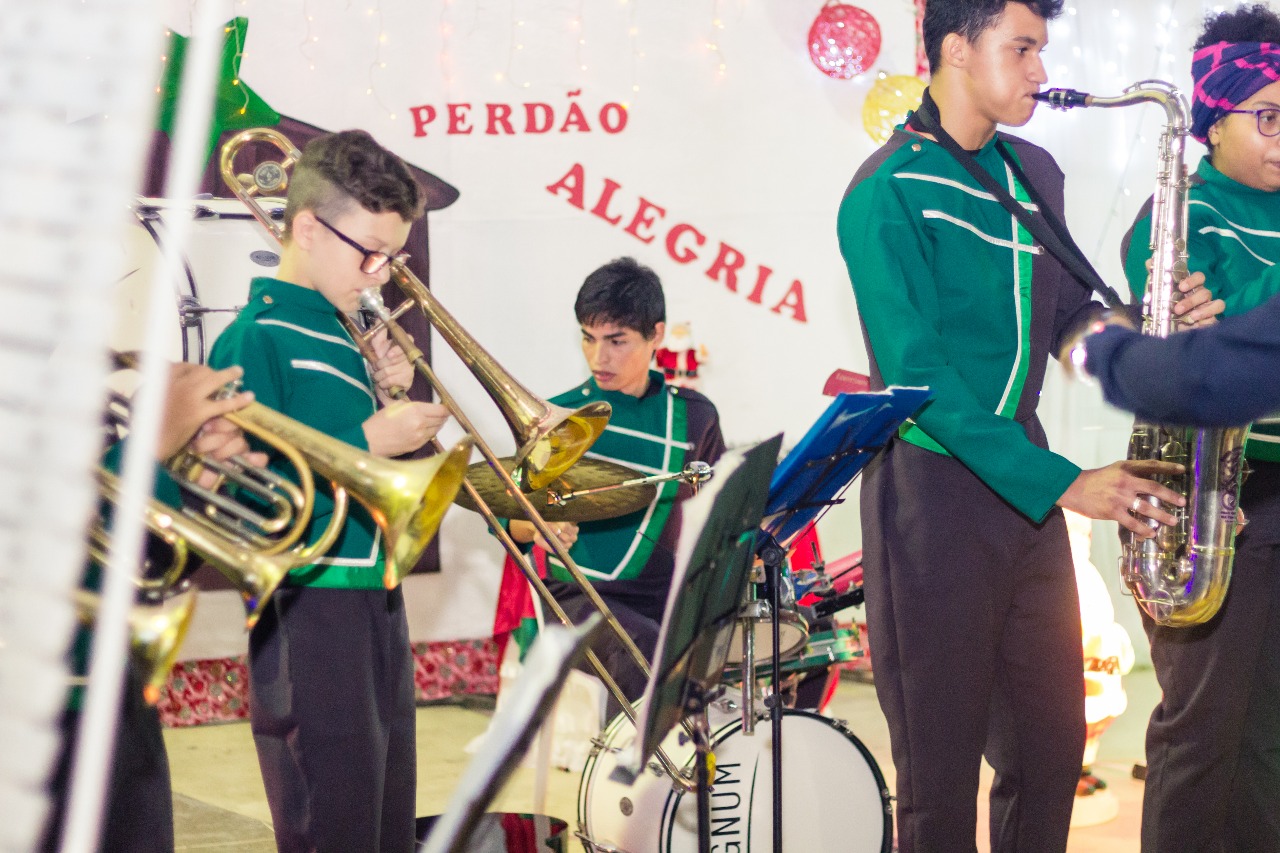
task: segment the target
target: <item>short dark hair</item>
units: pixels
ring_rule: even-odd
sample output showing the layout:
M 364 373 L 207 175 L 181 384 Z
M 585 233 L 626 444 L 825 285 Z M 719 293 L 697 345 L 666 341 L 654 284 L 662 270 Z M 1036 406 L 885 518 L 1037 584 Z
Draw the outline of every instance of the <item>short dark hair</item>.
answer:
M 374 213 L 396 212 L 408 223 L 422 217 L 425 200 L 423 192 L 406 165 L 400 158 L 377 143 L 370 134 L 362 130 L 348 130 L 317 137 L 306 145 L 290 179 L 284 216 L 285 229 L 289 229 L 298 211 L 309 210 L 324 218 L 334 218 L 348 211 L 354 203 Z
M 948 34 L 957 33 L 971 43 L 976 42 L 982 33 L 997 23 L 1010 3 L 1020 3 L 1030 9 L 1033 13 L 1047 21 L 1057 18 L 1062 12 L 1065 0 L 927 0 L 922 28 L 924 45 L 931 72 L 936 72 L 940 66 L 942 43 Z
M 1193 48 L 1193 52 L 1220 42 L 1257 42 L 1280 43 L 1280 17 L 1265 4 L 1242 5 L 1234 10 L 1205 16 L 1201 34 Z
M 638 331 L 645 339 L 654 337 L 657 322 L 665 322 L 665 300 L 660 279 L 654 271 L 630 257 L 622 257 L 605 264 L 588 275 L 578 293 L 574 307 L 578 323 L 584 326 L 611 323 Z

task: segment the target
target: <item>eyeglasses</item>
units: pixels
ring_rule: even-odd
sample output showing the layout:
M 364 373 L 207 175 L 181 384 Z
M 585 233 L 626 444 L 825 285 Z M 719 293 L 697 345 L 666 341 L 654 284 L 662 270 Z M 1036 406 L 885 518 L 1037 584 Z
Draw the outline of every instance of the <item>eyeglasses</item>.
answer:
M 1257 127 L 1259 134 L 1265 137 L 1275 137 L 1280 134 L 1280 109 L 1274 108 L 1263 108 L 1254 110 L 1226 110 L 1227 113 L 1248 114 L 1256 116 Z
M 404 264 L 411 256 L 407 253 L 401 253 L 391 256 L 385 253 L 366 249 L 357 242 L 320 217 L 316 215 L 315 219 L 345 243 L 360 252 L 364 257 L 360 267 L 362 272 L 369 275 L 375 275 L 390 263 L 397 263 Z

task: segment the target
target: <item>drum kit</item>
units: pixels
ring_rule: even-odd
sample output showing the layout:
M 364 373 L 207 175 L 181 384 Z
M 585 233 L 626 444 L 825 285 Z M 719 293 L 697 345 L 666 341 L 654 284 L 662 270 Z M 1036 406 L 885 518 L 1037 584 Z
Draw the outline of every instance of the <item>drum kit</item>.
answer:
M 891 851 L 892 809 L 883 777 L 867 749 L 843 723 L 806 711 L 781 707 L 782 678 L 801 677 L 858 657 L 857 634 L 846 628 L 812 631 L 796 600 L 794 580 L 780 569 L 784 550 L 774 546 L 775 555 L 756 568 L 737 619 L 723 681 L 742 685 L 740 699 L 708 696 L 705 731 L 716 759 L 710 787 L 712 834 L 729 849 L 764 849 L 772 831 L 775 851 L 782 849 L 782 810 L 787 814 L 785 840 L 796 850 Z M 488 447 L 408 339 L 400 345 L 486 459 L 472 466 L 456 503 L 480 512 L 556 619 L 569 622 L 519 547 L 505 533 L 498 518 L 529 518 L 645 673 L 649 665 L 546 525 L 550 521 L 594 521 L 633 513 L 651 504 L 659 482 L 676 479 L 696 487 L 712 477 L 711 467 L 698 461 L 670 474 L 650 478 L 614 463 L 581 455 L 604 426 L 600 412 L 552 410 L 504 375 L 500 394 L 487 388 L 508 417 L 519 451 L 516 457 L 498 458 Z M 269 272 L 278 264 L 280 199 L 255 198 L 251 183 L 231 169 L 235 140 L 223 150 L 222 174 L 240 200 L 200 200 L 193 206 L 142 198 L 134 209 L 138 225 L 118 287 L 117 348 L 126 350 L 139 316 L 147 264 L 161 263 L 165 220 L 173 216 L 191 216 L 219 234 L 195 243 L 217 248 L 184 258 L 184 270 L 171 272 L 177 287 L 172 355 L 203 363 L 215 337 L 243 304 L 249 278 Z M 687 726 L 677 726 L 647 762 L 646 769 L 630 787 L 612 778 L 617 754 L 634 739 L 637 714 L 594 653 L 586 659 L 625 710 L 603 730 L 584 768 L 579 794 L 578 835 L 588 853 L 674 853 L 700 847 L 693 793 L 700 792 L 690 768 L 694 758 Z M 403 306 L 420 309 L 437 332 L 481 378 L 474 361 L 497 368 L 407 269 L 395 268 L 392 282 L 407 294 Z M 406 336 L 376 299 L 367 306 L 398 343 Z M 267 131 L 249 131 L 279 145 L 289 159 L 298 153 Z M 768 716 L 773 724 L 769 735 L 755 735 L 755 723 Z M 236 281 L 238 290 L 206 283 Z M 349 330 L 360 344 L 361 330 L 353 325 Z M 202 266 L 219 274 L 201 278 Z M 226 275 L 228 263 L 241 265 Z M 786 765 L 781 761 L 784 734 Z

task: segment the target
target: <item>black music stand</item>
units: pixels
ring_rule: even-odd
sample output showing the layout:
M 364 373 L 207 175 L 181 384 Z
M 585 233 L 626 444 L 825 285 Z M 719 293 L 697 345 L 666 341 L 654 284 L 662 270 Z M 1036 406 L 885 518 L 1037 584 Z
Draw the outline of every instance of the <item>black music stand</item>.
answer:
M 699 851 L 710 852 L 710 774 L 707 760 L 710 750 L 705 710 L 721 680 L 740 605 L 744 597 L 755 550 L 755 537 L 766 505 L 767 483 L 774 469 L 781 444 L 780 434 L 749 449 L 729 451 L 717 462 L 715 478 L 682 506 L 682 530 L 675 554 L 675 570 L 654 655 L 655 662 L 636 724 L 638 733 L 631 751 L 621 756 L 613 777 L 631 783 L 671 730 L 686 716 L 693 718 L 693 739 L 697 750 L 695 778 L 698 807 Z
M 756 554 L 763 562 L 772 615 L 772 669 L 773 692 L 768 701 L 772 726 L 773 818 L 773 853 L 782 852 L 782 706 L 778 689 L 780 682 L 779 627 L 782 567 L 789 544 L 831 507 L 842 502 L 841 495 L 900 427 L 932 394 L 927 388 L 892 387 L 883 391 L 839 394 L 774 471 L 764 518 L 756 542 Z M 754 666 L 744 661 L 744 685 L 754 680 Z
M 434 821 L 430 834 L 418 848 L 421 853 L 461 853 L 473 849 L 472 837 L 492 800 L 517 766 L 552 707 L 569 672 L 582 656 L 604 622 L 600 614 L 593 614 L 578 627 L 569 628 L 554 624 L 543 629 L 525 659 L 522 673 L 510 689 L 509 699 L 495 715 L 480 748 L 464 772 L 444 813 Z

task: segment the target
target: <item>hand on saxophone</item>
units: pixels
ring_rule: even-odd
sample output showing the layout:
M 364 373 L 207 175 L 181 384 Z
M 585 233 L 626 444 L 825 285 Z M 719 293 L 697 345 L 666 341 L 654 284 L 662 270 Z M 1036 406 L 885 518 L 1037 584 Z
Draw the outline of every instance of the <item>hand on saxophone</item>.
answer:
M 378 456 L 390 457 L 399 456 L 417 450 L 433 438 L 448 419 L 450 414 L 447 408 L 441 404 L 412 401 L 397 401 L 378 411 L 362 424 L 369 452 Z
M 1185 506 L 1185 497 L 1149 477 L 1181 475 L 1185 468 L 1175 463 L 1150 460 L 1122 460 L 1101 468 L 1082 471 L 1058 500 L 1058 505 L 1095 519 L 1115 521 L 1141 538 L 1152 538 L 1155 534 L 1145 521 L 1151 519 L 1165 525 L 1177 523 L 1174 515 L 1164 509 L 1164 505 Z M 1145 496 L 1152 496 L 1161 501 L 1161 505 L 1151 505 Z
M 1217 316 L 1225 311 L 1225 302 L 1221 299 L 1215 299 L 1211 291 L 1207 286 L 1204 274 L 1199 271 L 1188 275 L 1179 285 L 1179 290 L 1184 296 L 1174 304 L 1172 309 L 1177 321 L 1190 328 L 1201 328 L 1217 323 Z M 1152 261 L 1148 258 L 1147 265 L 1148 273 L 1152 268 Z

